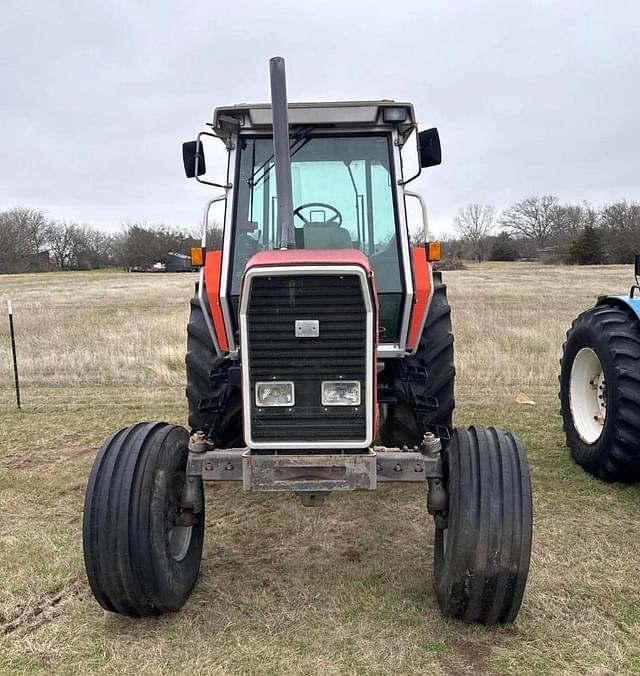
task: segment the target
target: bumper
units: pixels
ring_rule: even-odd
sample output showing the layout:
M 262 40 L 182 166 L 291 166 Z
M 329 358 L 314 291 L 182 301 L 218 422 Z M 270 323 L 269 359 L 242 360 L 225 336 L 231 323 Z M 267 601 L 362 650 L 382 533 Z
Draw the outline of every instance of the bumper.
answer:
M 405 482 L 424 482 L 429 474 L 429 460 L 421 452 L 375 447 L 366 453 L 332 454 L 306 454 L 298 453 L 276 454 L 257 454 L 246 448 L 189 451 L 188 476 L 199 476 L 205 481 L 242 481 L 244 490 L 253 491 L 281 491 L 312 492 L 366 490 L 375 490 L 380 482 L 400 481 Z

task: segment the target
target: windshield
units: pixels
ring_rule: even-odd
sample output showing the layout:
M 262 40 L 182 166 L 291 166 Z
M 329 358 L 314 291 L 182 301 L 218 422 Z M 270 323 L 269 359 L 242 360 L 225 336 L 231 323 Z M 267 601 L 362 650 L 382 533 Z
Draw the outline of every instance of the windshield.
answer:
M 390 136 L 386 134 L 353 135 L 300 136 L 291 140 L 291 167 L 294 213 L 295 240 L 297 248 L 330 249 L 355 248 L 367 255 L 374 271 L 380 300 L 380 324 L 383 330 L 382 341 L 391 341 L 397 337 L 402 288 L 397 237 L 393 183 L 391 168 Z M 234 219 L 233 254 L 231 277 L 231 296 L 239 295 L 241 277 L 249 259 L 261 250 L 277 248 L 276 196 L 272 138 L 241 138 Z

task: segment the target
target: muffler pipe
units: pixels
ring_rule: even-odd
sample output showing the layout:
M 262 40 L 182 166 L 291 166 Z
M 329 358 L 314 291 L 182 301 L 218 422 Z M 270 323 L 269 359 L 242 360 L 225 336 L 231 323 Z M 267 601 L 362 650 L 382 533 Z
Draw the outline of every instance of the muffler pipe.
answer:
M 274 155 L 277 196 L 277 242 L 280 249 L 295 248 L 295 240 L 293 222 L 293 208 L 288 110 L 285 60 L 281 57 L 272 57 L 270 61 L 270 77 Z

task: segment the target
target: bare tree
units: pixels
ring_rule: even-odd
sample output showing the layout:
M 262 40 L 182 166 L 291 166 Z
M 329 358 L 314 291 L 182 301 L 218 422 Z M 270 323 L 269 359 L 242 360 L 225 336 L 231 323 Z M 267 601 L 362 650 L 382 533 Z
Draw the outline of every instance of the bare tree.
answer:
M 495 226 L 495 208 L 491 205 L 484 205 L 471 203 L 459 210 L 454 220 L 454 226 L 460 235 L 462 240 L 470 247 L 472 257 L 479 262 L 485 259 L 487 254 L 488 238 L 491 234 Z
M 97 269 L 111 267 L 116 264 L 118 251 L 118 236 L 114 234 L 104 232 L 84 224 L 79 227 L 76 239 L 75 256 L 77 267 L 81 269 Z
M 21 244 L 18 231 L 15 222 L 10 217 L 8 212 L 2 212 L 0 215 L 0 273 L 7 272 L 16 272 L 15 268 Z
M 53 222 L 49 225 L 47 238 L 48 244 L 56 266 L 62 269 L 67 269 L 75 266 L 74 255 L 77 244 L 79 229 L 74 223 L 63 222 Z
M 533 196 L 516 203 L 504 211 L 499 222 L 505 229 L 513 234 L 517 234 L 534 241 L 538 247 L 543 248 L 547 246 L 558 229 L 559 219 L 559 208 L 558 197 L 548 195 L 546 196 Z
M 601 208 L 599 215 L 599 224 L 603 234 L 605 248 L 607 249 L 609 261 L 615 263 L 625 263 L 633 261 L 633 255 L 640 252 L 640 202 L 619 201 Z
M 222 248 L 223 231 L 221 223 L 216 220 L 210 222 L 207 234 L 206 246 L 208 250 L 214 250 Z M 194 234 L 194 238 L 198 236 L 197 230 Z
M 35 209 L 20 208 L 14 210 L 21 222 L 32 253 L 37 254 L 46 247 L 47 238 L 49 223 L 43 212 Z
M 14 272 L 27 271 L 33 267 L 37 268 L 38 255 L 45 248 L 48 222 L 43 212 L 38 210 L 25 208 L 13 208 L 0 213 L 0 271 L 7 272 Z
M 557 210 L 557 222 L 554 234 L 558 236 L 562 243 L 566 243 L 574 238 L 587 227 L 596 227 L 597 225 L 599 211 L 587 202 L 579 204 L 559 204 Z
M 196 237 L 196 233 L 161 224 L 157 225 L 142 222 L 124 225 L 124 232 L 117 246 L 119 250 L 118 260 L 125 269 L 147 269 L 151 267 L 157 262 L 165 262 L 169 253 L 179 253 L 188 255 L 191 248 L 200 244 L 200 236 Z
M 117 236 L 97 230 L 86 224 L 80 225 L 76 223 L 61 221 L 51 223 L 48 230 L 47 243 L 56 266 L 62 269 L 80 269 L 87 270 L 104 268 L 114 266 L 118 258 Z

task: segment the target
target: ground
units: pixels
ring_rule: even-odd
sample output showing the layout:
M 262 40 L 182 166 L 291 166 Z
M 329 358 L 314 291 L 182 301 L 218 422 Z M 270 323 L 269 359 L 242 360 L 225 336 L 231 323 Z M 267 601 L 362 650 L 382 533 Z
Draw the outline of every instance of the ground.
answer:
M 13 398 L 6 318 L 0 328 L 0 673 L 203 674 L 640 674 L 640 487 L 603 484 L 586 475 L 571 460 L 563 441 L 557 396 L 558 363 L 563 337 L 573 317 L 602 294 L 624 292 L 631 284 L 630 267 L 571 268 L 523 264 L 483 264 L 445 274 L 453 310 L 458 367 L 456 424 L 499 424 L 521 435 L 528 447 L 535 503 L 534 548 L 530 578 L 521 612 L 513 626 L 492 629 L 445 620 L 439 614 L 432 585 L 433 526 L 426 512 L 424 489 L 418 486 L 385 486 L 374 494 L 332 495 L 322 508 L 303 508 L 294 496 L 245 494 L 237 484 L 207 487 L 207 528 L 201 578 L 183 612 L 159 619 L 136 621 L 103 612 L 90 595 L 83 568 L 81 541 L 82 501 L 93 457 L 103 437 L 119 427 L 148 418 L 186 423 L 183 363 L 186 315 L 195 276 L 109 272 L 0 276 L 0 303 L 13 299 L 23 388 L 23 409 L 17 412 Z M 536 404 L 515 403 L 520 392 Z

